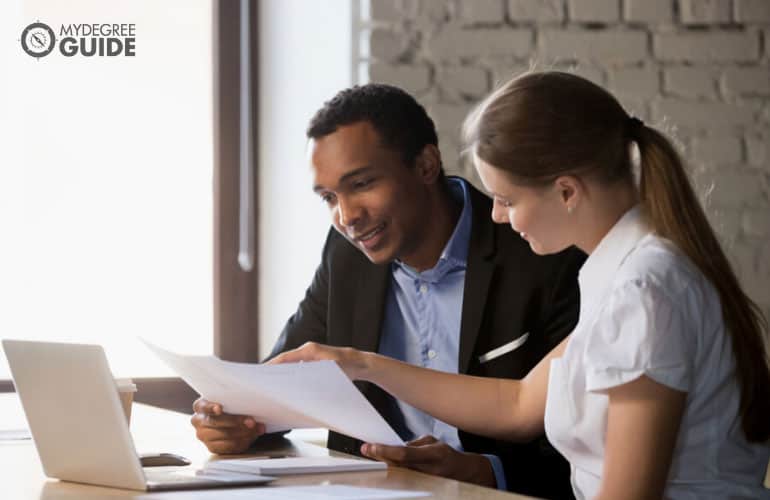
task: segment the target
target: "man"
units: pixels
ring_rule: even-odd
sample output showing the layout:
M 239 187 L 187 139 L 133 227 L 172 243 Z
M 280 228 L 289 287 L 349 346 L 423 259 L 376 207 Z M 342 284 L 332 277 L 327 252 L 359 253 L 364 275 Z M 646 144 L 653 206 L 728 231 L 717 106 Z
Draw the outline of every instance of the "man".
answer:
M 309 341 L 373 351 L 434 369 L 494 377 L 521 378 L 570 332 L 576 322 L 578 309 L 577 271 L 585 256 L 573 250 L 554 256 L 538 257 L 509 227 L 495 226 L 490 217 L 493 202 L 462 179 L 444 176 L 434 124 L 422 107 L 407 93 L 388 85 L 372 84 L 343 90 L 314 115 L 307 132 L 315 192 L 328 205 L 333 221 L 323 252 L 322 262 L 297 312 L 289 319 L 270 357 Z M 379 458 L 390 463 L 461 480 L 543 497 L 570 498 L 568 465 L 543 438 L 523 445 L 496 441 L 459 431 L 394 399 L 375 386 L 360 383 L 359 388 L 403 438 L 411 441 L 407 447 L 386 448 Z M 198 436 L 214 453 L 244 452 L 264 430 L 263 425 L 246 416 L 223 415 L 218 404 L 198 399 L 192 421 Z M 361 442 L 331 432 L 328 447 L 358 455 Z

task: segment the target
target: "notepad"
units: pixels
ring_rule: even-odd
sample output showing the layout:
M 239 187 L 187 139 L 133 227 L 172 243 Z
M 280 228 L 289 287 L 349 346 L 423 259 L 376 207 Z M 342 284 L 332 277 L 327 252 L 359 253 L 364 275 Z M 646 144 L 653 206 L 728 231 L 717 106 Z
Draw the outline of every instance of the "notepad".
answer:
M 263 475 L 281 475 L 304 474 L 383 470 L 387 468 L 386 463 L 368 460 L 324 456 L 320 457 L 296 457 L 273 459 L 258 458 L 254 459 L 223 459 L 210 462 L 206 464 L 204 470 L 208 472 L 233 472 Z

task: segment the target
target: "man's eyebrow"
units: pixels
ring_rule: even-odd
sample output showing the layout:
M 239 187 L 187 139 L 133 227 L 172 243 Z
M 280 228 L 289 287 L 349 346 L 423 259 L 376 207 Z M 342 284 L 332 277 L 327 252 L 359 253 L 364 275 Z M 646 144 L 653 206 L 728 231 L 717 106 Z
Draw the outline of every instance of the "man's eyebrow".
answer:
M 375 168 L 370 165 L 364 165 L 349 172 L 343 175 L 339 180 L 340 184 L 351 178 L 356 176 L 367 172 Z M 327 188 L 317 184 L 313 186 L 313 191 L 317 193 L 326 189 Z

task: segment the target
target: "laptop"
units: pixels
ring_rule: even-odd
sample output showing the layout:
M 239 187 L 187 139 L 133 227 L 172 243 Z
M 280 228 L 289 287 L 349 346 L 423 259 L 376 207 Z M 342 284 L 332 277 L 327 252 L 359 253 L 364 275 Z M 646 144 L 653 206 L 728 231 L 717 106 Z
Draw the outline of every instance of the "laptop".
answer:
M 140 463 L 119 398 L 117 387 L 101 346 L 12 340 L 3 340 L 2 345 L 46 476 L 74 482 L 136 490 L 159 491 L 229 487 L 264 484 L 275 478 L 265 476 L 244 474 L 207 474 L 204 470 L 186 469 L 143 468 Z

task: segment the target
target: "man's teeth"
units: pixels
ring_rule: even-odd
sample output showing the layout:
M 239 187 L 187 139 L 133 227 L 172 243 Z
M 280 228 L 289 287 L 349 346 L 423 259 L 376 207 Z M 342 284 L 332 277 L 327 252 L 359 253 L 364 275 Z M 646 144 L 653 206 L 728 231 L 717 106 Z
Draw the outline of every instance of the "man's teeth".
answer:
M 380 232 L 383 228 L 382 224 L 370 232 L 359 238 L 360 241 L 366 241 L 370 239 Z

